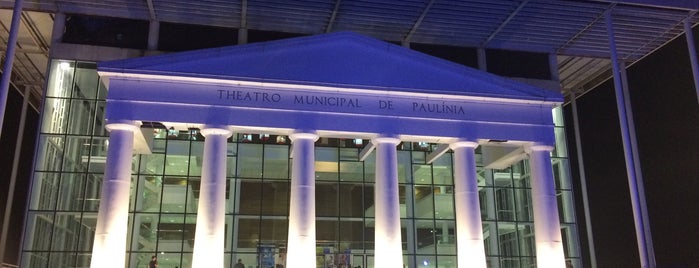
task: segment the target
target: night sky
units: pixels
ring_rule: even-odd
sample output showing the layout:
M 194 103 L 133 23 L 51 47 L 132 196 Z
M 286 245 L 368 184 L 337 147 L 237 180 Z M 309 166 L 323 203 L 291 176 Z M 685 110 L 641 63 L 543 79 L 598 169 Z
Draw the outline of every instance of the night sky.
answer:
M 656 260 L 658 267 L 699 267 L 699 211 L 696 207 L 699 202 L 699 107 L 693 82 L 686 39 L 681 37 L 632 66 L 627 71 L 641 164 Z M 584 96 L 577 101 L 594 238 L 598 267 L 640 267 L 621 139 L 613 85 L 608 81 Z M 579 175 L 573 137 L 569 135 L 573 173 L 577 180 Z M 572 132 L 571 104 L 565 107 L 568 133 Z M 586 240 L 581 209 L 578 213 L 582 240 Z M 695 42 L 699 44 L 699 30 L 694 30 Z M 582 202 L 578 195 L 577 206 L 581 208 Z

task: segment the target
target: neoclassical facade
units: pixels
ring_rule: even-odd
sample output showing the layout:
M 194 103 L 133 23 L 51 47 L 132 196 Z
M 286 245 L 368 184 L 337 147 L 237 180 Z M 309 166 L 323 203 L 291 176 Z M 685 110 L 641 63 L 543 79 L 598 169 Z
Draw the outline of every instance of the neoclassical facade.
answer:
M 90 148 L 100 147 L 104 157 L 91 153 L 79 160 L 89 162 L 86 174 L 104 173 L 102 177 L 82 188 L 82 196 L 99 194 L 91 213 L 79 210 L 85 230 L 73 247 L 78 252 L 89 252 L 90 267 L 142 267 L 150 255 L 178 258 L 170 263 L 184 267 L 231 267 L 239 258 L 249 267 L 373 267 L 557 267 L 581 267 L 567 167 L 555 110 L 562 101 L 560 94 L 499 77 L 356 34 L 340 33 L 99 63 L 93 118 L 104 118 L 93 125 L 106 127 L 101 144 L 90 140 Z M 40 208 L 31 205 L 24 250 L 27 267 L 44 251 L 33 248 L 41 225 Z M 60 111 L 69 97 L 48 94 L 46 109 Z M 37 201 L 49 184 L 43 183 L 51 172 L 35 178 L 32 191 Z M 42 132 L 51 133 L 46 125 L 63 119 L 45 116 Z M 46 158 L 50 143 L 39 149 Z M 37 163 L 39 172 L 50 158 Z M 79 82 L 76 71 L 70 78 Z M 84 220 L 89 213 L 94 220 Z

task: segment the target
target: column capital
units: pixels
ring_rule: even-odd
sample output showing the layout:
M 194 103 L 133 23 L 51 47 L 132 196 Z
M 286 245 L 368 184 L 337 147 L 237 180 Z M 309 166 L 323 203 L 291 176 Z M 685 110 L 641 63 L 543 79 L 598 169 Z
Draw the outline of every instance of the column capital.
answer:
M 396 145 L 398 145 L 401 141 L 399 138 L 391 136 L 379 136 L 371 139 L 372 144 L 389 143 Z
M 533 145 L 525 146 L 525 152 L 530 153 L 534 151 L 546 151 L 550 152 L 553 151 L 554 147 L 554 146 L 547 145 L 541 144 L 535 144 Z
M 228 126 L 216 125 L 205 125 L 201 130 L 201 134 L 205 137 L 208 135 L 222 135 L 228 137 L 232 136 L 232 132 Z
M 114 120 L 116 121 L 111 121 L 107 123 L 105 127 L 108 131 L 117 130 L 126 130 L 134 132 L 139 129 L 140 123 L 136 121 L 124 120 Z
M 319 138 L 320 137 L 316 134 L 312 132 L 296 132 L 294 133 L 289 135 L 289 137 L 293 143 L 294 140 L 301 139 L 309 139 L 314 141 L 314 142 L 318 140 Z
M 460 140 L 462 141 L 457 141 L 449 144 L 449 148 L 453 149 L 463 147 L 468 147 L 475 148 L 479 146 L 480 145 L 476 142 L 474 141 Z

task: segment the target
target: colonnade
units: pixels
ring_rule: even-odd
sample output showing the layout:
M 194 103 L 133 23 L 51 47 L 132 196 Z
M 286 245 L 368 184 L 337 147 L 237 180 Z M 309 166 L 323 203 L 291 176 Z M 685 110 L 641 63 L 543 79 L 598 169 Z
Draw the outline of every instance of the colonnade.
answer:
M 110 133 L 107 164 L 101 197 L 91 267 L 96 268 L 114 267 L 123 268 L 125 257 L 133 137 L 138 128 L 133 122 L 110 123 L 107 127 Z M 226 140 L 232 133 L 227 126 L 206 126 L 200 132 L 205 136 L 203 156 L 201 187 L 198 209 L 192 267 L 223 267 L 224 248 L 226 157 Z M 291 134 L 292 148 L 292 165 L 287 252 L 287 268 L 307 268 L 316 263 L 315 198 L 315 173 L 314 144 L 318 137 L 313 131 L 304 131 Z M 376 147 L 375 215 L 375 238 L 374 267 L 389 268 L 403 268 L 398 177 L 397 146 L 401 140 L 392 136 L 379 136 L 371 140 Z M 457 257 L 459 267 L 486 267 L 486 260 L 480 211 L 475 151 L 478 144 L 474 141 L 462 140 L 449 144 L 454 153 L 454 172 Z M 536 144 L 525 148 L 530 157 L 533 210 L 534 214 L 537 268 L 565 267 L 563 248 L 550 156 L 552 147 Z

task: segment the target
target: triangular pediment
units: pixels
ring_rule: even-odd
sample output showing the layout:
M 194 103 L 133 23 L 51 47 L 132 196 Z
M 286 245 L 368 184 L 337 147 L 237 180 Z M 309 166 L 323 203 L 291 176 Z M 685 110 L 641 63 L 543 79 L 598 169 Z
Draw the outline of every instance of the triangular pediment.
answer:
M 406 48 L 350 32 L 339 32 L 329 34 L 242 45 L 192 51 L 123 60 L 103 62 L 98 65 L 99 72 L 145 74 L 238 80 L 256 82 L 264 82 L 384 90 L 397 90 L 424 93 L 433 93 L 483 97 L 517 99 L 552 102 L 560 102 L 562 98 L 561 94 L 543 89 L 420 53 Z

